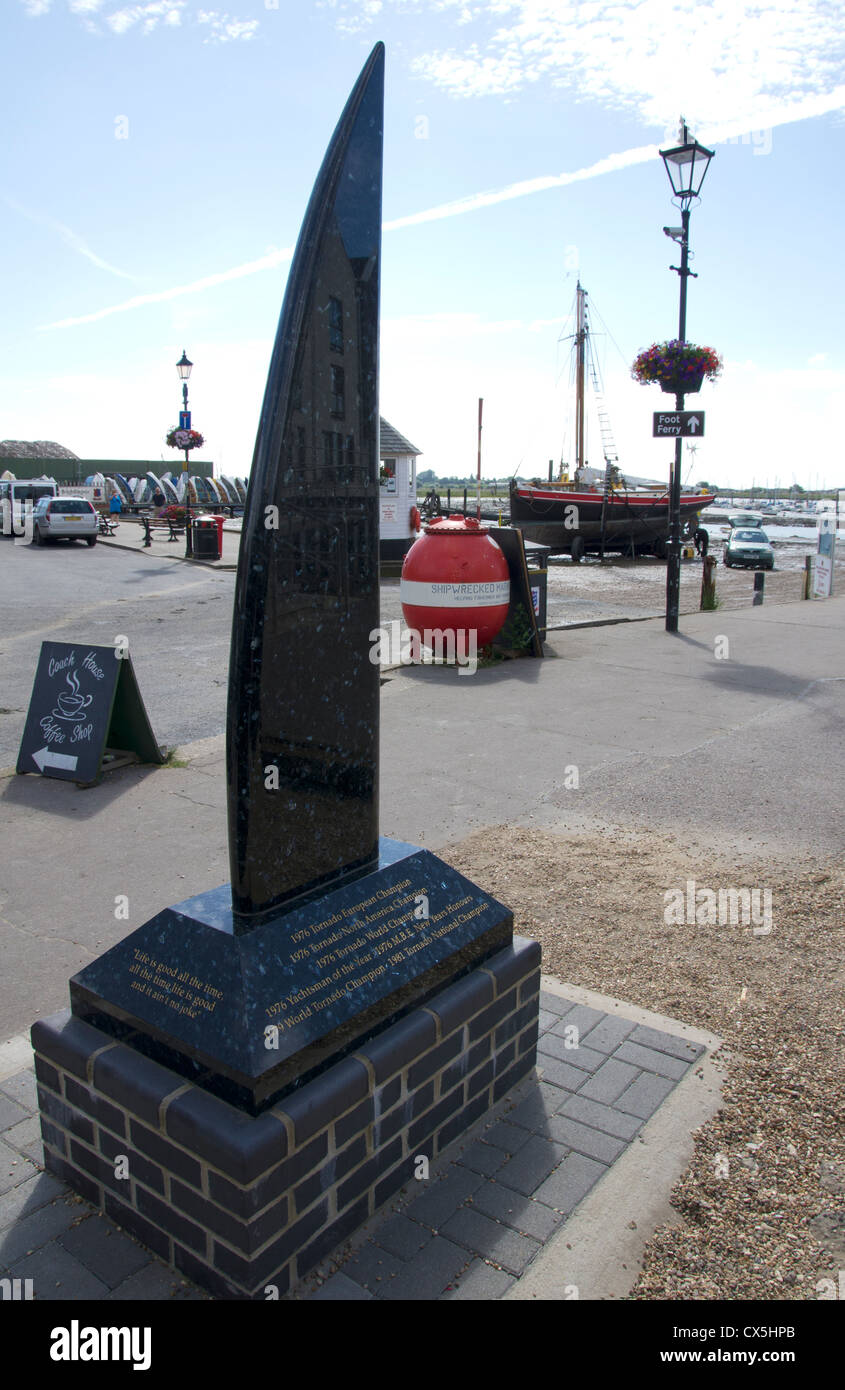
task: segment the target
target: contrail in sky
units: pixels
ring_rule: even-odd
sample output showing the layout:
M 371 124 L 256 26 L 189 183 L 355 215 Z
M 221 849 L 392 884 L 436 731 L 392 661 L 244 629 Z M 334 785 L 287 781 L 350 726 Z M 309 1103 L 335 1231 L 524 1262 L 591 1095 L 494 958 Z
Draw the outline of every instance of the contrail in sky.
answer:
M 649 144 L 612 154 L 582 169 L 517 182 L 502 188 L 476 194 L 386 222 L 383 230 L 391 231 L 458 216 L 504 202 L 608 174 L 656 159 L 659 154 L 659 145 Z M 280 266 L 291 259 L 294 248 L 285 248 L 232 268 L 171 289 L 138 295 L 126 301 L 84 315 L 68 318 L 41 326 L 45 330 L 65 328 L 93 322 L 150 304 L 160 303 Z M 812 97 L 787 107 L 782 106 L 748 120 L 727 122 L 707 128 L 700 133 L 702 143 L 716 143 L 785 124 L 845 109 L 845 84 L 827 95 Z M 96 260 L 86 248 L 85 254 Z

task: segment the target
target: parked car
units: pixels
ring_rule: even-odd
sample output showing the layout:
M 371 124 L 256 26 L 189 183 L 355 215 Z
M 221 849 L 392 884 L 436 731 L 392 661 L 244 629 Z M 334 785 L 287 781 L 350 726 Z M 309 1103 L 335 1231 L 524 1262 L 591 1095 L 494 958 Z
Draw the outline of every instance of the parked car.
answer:
M 751 529 L 733 528 L 729 534 L 725 547 L 724 562 L 727 567 L 740 566 L 774 570 L 774 551 L 765 532 L 760 528 Z
M 73 539 L 77 538 L 84 539 L 90 547 L 96 544 L 99 527 L 99 516 L 91 502 L 83 498 L 60 496 L 39 499 L 33 511 L 32 523 L 33 527 L 32 543 L 39 546 L 49 540 L 61 538 Z

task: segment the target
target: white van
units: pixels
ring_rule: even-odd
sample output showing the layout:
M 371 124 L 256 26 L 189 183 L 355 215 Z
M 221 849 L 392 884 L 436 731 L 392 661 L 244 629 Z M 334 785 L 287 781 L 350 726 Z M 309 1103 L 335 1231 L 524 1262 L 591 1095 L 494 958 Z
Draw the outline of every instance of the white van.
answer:
M 38 500 L 42 497 L 55 497 L 58 493 L 57 483 L 51 479 L 42 478 L 29 480 L 7 479 L 0 479 L 0 534 L 7 537 L 16 534 L 22 534 L 25 515 L 28 510 L 31 514 Z

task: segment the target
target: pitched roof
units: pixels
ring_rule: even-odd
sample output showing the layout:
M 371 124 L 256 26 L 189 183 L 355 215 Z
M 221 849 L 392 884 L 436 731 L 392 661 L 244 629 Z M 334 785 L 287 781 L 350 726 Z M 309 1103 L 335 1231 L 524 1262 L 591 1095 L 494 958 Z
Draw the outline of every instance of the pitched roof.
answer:
M 419 456 L 422 452 L 412 444 L 397 430 L 382 417 L 380 417 L 380 458 L 389 457 L 396 455 L 410 455 Z

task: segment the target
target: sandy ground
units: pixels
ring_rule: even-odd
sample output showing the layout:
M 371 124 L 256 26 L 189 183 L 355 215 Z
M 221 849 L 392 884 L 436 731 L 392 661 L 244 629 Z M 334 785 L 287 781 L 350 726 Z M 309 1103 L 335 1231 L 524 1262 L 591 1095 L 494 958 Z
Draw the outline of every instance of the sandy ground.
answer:
M 736 856 L 694 854 L 666 834 L 558 835 L 497 826 L 476 832 L 441 855 L 514 910 L 515 931 L 541 941 L 546 973 L 717 1032 L 725 1041 L 717 1057 L 725 1072 L 723 1109 L 696 1134 L 694 1159 L 671 1195 L 680 1223 L 659 1229 L 646 1248 L 643 1267 L 632 1297 L 644 1299 L 816 1299 L 831 1292 L 845 1263 L 845 1014 L 845 869 L 841 863 L 802 860 L 774 865 Z M 739 887 L 771 891 L 771 932 L 757 935 L 749 925 L 666 925 L 667 890 L 685 890 L 688 880 L 713 889 Z

